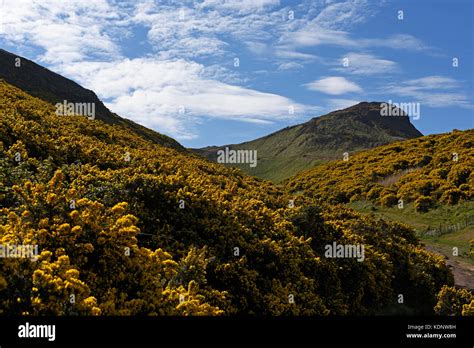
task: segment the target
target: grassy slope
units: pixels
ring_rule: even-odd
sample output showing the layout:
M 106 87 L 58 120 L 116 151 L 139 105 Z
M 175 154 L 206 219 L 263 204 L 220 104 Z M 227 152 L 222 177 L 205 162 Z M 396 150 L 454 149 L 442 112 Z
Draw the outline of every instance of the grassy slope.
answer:
M 459 256 L 466 261 L 474 264 L 474 254 L 470 254 L 470 241 L 474 239 L 474 202 L 463 202 L 454 206 L 440 206 L 439 208 L 423 213 L 417 212 L 412 204 L 406 204 L 402 210 L 397 207 L 385 207 L 365 201 L 358 201 L 347 204 L 352 208 L 364 214 L 371 214 L 392 221 L 396 221 L 407 224 L 413 227 L 421 239 L 429 245 L 441 247 L 445 255 L 452 254 L 452 248 L 456 246 L 459 250 Z M 445 227 L 455 226 L 452 231 Z
M 334 159 L 342 158 L 344 151 L 350 153 L 399 140 L 416 137 L 422 135 L 410 123 L 407 118 L 384 118 L 380 116 L 378 108 L 381 103 L 362 103 L 352 107 L 334 112 L 311 120 L 303 124 L 285 128 L 272 134 L 252 141 L 239 144 L 229 145 L 230 148 L 256 150 L 258 151 L 258 164 L 256 168 L 251 168 L 247 165 L 233 165 L 252 175 L 278 182 L 290 177 L 303 170 Z M 202 149 L 196 149 L 195 151 L 211 160 L 215 161 L 217 156 L 217 150 L 224 147 L 210 147 Z

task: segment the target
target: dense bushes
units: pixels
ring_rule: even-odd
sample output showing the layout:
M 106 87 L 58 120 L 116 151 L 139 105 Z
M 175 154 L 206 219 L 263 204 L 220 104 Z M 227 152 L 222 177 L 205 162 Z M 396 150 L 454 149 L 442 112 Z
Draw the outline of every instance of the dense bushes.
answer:
M 80 117 L 58 117 L 50 105 L 35 99 L 4 83 L 0 83 L 0 241 L 2 245 L 38 245 L 39 255 L 36 261 L 20 258 L 0 258 L 0 310 L 2 314 L 45 315 L 206 315 L 239 314 L 288 315 L 375 314 L 397 305 L 400 293 L 404 295 L 403 305 L 418 313 L 431 313 L 436 300 L 435 296 L 444 284 L 452 285 L 452 277 L 442 258 L 424 251 L 409 227 L 362 216 L 342 206 L 332 207 L 317 203 L 311 198 L 298 197 L 293 208 L 288 203 L 293 197 L 272 184 L 244 175 L 239 171 L 205 161 L 195 156 L 150 143 L 118 126 L 112 126 Z M 324 251 L 325 245 L 333 243 L 364 245 L 365 261 L 360 262 L 353 258 L 328 258 Z M 343 192 L 339 199 L 344 201 L 355 194 L 362 194 L 364 187 L 355 185 Z
M 458 289 L 454 287 L 443 286 L 437 297 L 438 301 L 435 307 L 435 313 L 442 315 L 474 315 L 474 298 L 473 294 L 469 291 L 465 289 Z
M 474 130 L 456 131 L 447 134 L 433 135 L 379 147 L 352 155 L 349 161 L 337 161 L 317 166 L 297 175 L 286 182 L 286 187 L 293 192 L 302 191 L 304 195 L 321 198 L 330 202 L 339 203 L 365 199 L 386 206 L 393 206 L 400 199 L 406 202 L 416 202 L 422 212 L 432 208 L 439 204 L 455 205 L 462 201 L 473 199 L 474 195 L 472 164 L 474 156 Z

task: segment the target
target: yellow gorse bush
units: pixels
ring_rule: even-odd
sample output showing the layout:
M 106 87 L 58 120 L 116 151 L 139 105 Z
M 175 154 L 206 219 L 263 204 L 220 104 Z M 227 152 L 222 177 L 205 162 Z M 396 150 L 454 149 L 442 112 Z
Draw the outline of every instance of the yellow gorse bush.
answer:
M 432 208 L 438 204 L 447 204 L 454 205 L 461 201 L 473 200 L 474 196 L 473 178 L 474 138 L 474 130 L 460 131 L 456 130 L 450 133 L 438 135 L 433 135 L 391 144 L 354 154 L 349 161 L 335 161 L 312 168 L 297 175 L 286 182 L 287 188 L 293 192 L 301 192 L 305 195 L 318 198 L 337 203 L 346 203 L 350 201 L 365 199 L 383 205 L 389 206 L 396 205 L 400 198 L 406 202 L 424 202 L 417 205 L 421 211 Z
M 52 106 L 0 81 L 0 245 L 37 245 L 39 254 L 36 260 L 21 258 L 0 258 L 0 313 L 31 315 L 219 315 L 242 314 L 287 315 L 375 314 L 399 308 L 420 313 L 431 313 L 437 300 L 436 295 L 443 285 L 453 285 L 452 277 L 441 258 L 423 250 L 412 230 L 405 226 L 365 217 L 342 206 L 318 206 L 311 197 L 297 197 L 293 208 L 287 204 L 294 196 L 271 183 L 245 175 L 238 170 L 211 163 L 185 151 L 179 151 L 152 143 L 121 127 L 79 117 L 56 116 Z M 365 245 L 365 262 L 353 259 L 332 259 L 324 256 L 324 246 L 333 242 Z M 437 173 L 460 185 L 469 184 L 464 169 L 458 167 L 455 172 Z M 346 189 L 362 194 L 365 184 Z M 397 304 L 398 294 L 405 294 L 404 306 Z M 392 172 L 381 166 L 382 176 Z M 341 170 L 349 170 L 347 163 Z

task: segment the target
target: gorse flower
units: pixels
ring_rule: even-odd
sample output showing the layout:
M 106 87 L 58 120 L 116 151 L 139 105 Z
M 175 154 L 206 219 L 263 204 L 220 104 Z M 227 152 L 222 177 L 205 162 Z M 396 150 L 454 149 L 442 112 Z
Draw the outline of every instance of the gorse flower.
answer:
M 238 170 L 211 163 L 187 152 L 165 147 L 146 140 L 122 127 L 80 117 L 62 117 L 55 115 L 53 106 L 0 81 L 0 212 L 0 244 L 37 244 L 39 252 L 36 261 L 19 258 L 0 258 L 0 310 L 1 314 L 38 315 L 218 315 L 243 314 L 286 315 L 375 314 L 394 304 L 398 294 L 405 293 L 406 305 L 422 313 L 432 313 L 438 291 L 446 284 L 452 285 L 452 278 L 441 257 L 425 252 L 409 227 L 365 217 L 347 208 L 318 205 L 312 196 L 325 195 L 337 201 L 370 192 L 375 200 L 383 189 L 375 190 L 369 179 L 362 178 L 360 185 L 344 184 L 343 197 L 336 196 L 337 176 L 350 173 L 350 165 L 334 166 L 334 178 L 322 177 L 328 183 L 324 187 L 314 185 L 314 178 L 296 179 L 288 184 L 290 188 L 307 190 L 310 194 L 296 198 L 292 209 L 287 204 L 294 196 L 271 183 L 247 176 Z M 324 255 L 324 245 L 334 241 L 365 244 L 365 261 L 328 259 Z M 459 168 L 451 175 L 451 167 L 445 165 L 447 185 L 470 185 L 465 169 Z M 456 135 L 455 149 L 464 157 L 470 150 L 464 146 L 461 135 Z M 390 174 L 385 163 L 373 170 L 377 177 Z M 471 186 L 462 188 L 461 199 L 466 199 Z M 413 154 L 408 165 L 416 165 L 417 158 Z M 126 152 L 132 160 L 123 160 Z M 442 162 L 433 156 L 432 163 Z M 396 192 L 404 192 L 403 184 Z

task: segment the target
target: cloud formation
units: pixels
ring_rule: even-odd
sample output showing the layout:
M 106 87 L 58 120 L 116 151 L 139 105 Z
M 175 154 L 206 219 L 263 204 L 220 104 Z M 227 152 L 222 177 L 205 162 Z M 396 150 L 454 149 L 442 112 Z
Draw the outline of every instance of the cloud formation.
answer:
M 331 76 L 332 77 L 327 77 L 305 84 L 305 85 L 309 90 L 316 91 L 332 95 L 340 95 L 353 92 L 358 93 L 363 91 L 361 87 L 355 83 L 350 81 L 343 77 Z
M 472 100 L 470 100 L 469 96 L 459 90 L 461 83 L 453 78 L 437 75 L 433 75 L 420 78 L 407 80 L 402 82 L 389 84 L 383 88 L 384 92 L 402 97 L 406 101 L 414 100 L 420 102 L 422 105 L 435 108 L 440 107 L 448 107 L 452 106 L 468 108 L 473 108 Z
M 333 70 L 358 75 L 370 75 L 387 74 L 395 72 L 399 69 L 397 63 L 391 60 L 383 59 L 371 54 L 363 53 L 350 52 L 341 57 L 337 67 Z
M 239 121 L 264 124 L 277 120 L 294 118 L 299 113 L 309 111 L 308 107 L 276 94 L 262 92 L 206 78 L 206 68 L 200 64 L 183 60 L 173 60 L 165 61 L 155 58 L 137 58 L 107 63 L 99 62 L 85 62 L 61 67 L 67 75 L 75 76 L 79 81 L 87 85 L 107 101 L 107 105 L 114 111 L 146 126 L 172 134 L 182 139 L 190 139 L 197 136 L 191 132 L 192 126 L 202 117 L 238 120 Z
M 453 106 L 470 107 L 469 96 L 462 92 L 464 84 L 448 77 L 434 75 L 416 79 L 407 77 L 398 82 L 405 74 L 400 63 L 387 55 L 399 56 L 401 50 L 416 54 L 423 54 L 431 50 L 421 39 L 406 33 L 392 33 L 386 36 L 357 35 L 353 28 L 368 22 L 380 9 L 381 4 L 362 0 L 319 0 L 292 2 L 273 0 L 189 0 L 178 2 L 171 0 L 71 0 L 67 1 L 45 0 L 2 0 L 0 20 L 0 43 L 68 77 L 97 92 L 114 112 L 179 139 L 189 139 L 199 136 L 195 127 L 207 118 L 231 120 L 259 124 L 268 124 L 282 120 L 294 122 L 296 116 L 310 117 L 323 106 L 334 108 L 351 105 L 359 98 L 366 100 L 371 97 L 361 94 L 375 89 L 394 97 L 413 98 L 433 107 Z M 389 73 L 391 83 L 379 81 Z M 316 91 L 330 96 L 317 96 L 309 91 Z M 234 58 L 240 59 L 241 66 L 234 66 Z M 305 104 L 295 100 L 310 100 L 312 104 Z M 343 66 L 343 58 L 348 59 L 348 66 Z M 358 97 L 343 95 L 358 92 Z
M 104 0 L 89 1 L 85 0 L 57 1 L 51 0 L 4 0 L 0 22 L 0 34 L 5 41 L 18 45 L 20 49 L 25 46 L 40 47 L 44 52 L 38 57 L 43 63 L 56 64 L 83 60 L 92 58 L 99 59 L 110 59 L 120 55 L 120 48 L 112 38 L 121 29 L 119 25 L 123 19 L 119 7 L 110 5 L 108 1 Z M 106 24 L 111 22 L 116 24 L 109 28 Z

